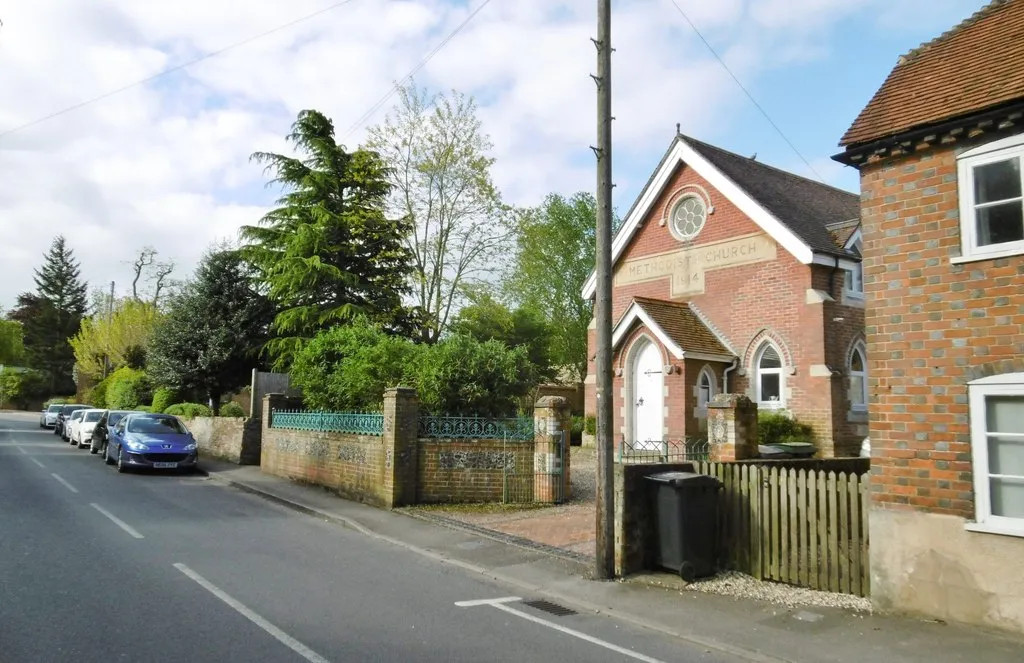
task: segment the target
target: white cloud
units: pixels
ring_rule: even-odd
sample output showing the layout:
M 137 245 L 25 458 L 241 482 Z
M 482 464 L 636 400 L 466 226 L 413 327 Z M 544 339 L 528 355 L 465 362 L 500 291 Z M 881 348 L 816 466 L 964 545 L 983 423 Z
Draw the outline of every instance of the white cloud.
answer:
M 63 232 L 83 263 L 83 275 L 92 283 L 129 282 L 125 261 L 147 243 L 178 262 L 184 277 L 211 241 L 234 236 L 239 226 L 257 221 L 271 195 L 259 193 L 264 173 L 248 159 L 253 150 L 287 150 L 283 137 L 299 109 L 318 108 L 333 118 L 340 138 L 352 148 L 365 137 L 365 124 L 347 136 L 347 130 L 480 2 L 355 0 L 316 17 L 146 84 L 0 139 L 0 305 L 10 306 L 17 292 L 32 289 L 31 272 L 55 235 Z M 418 74 L 417 81 L 437 89 L 456 89 L 479 96 L 481 120 L 495 143 L 495 178 L 510 203 L 533 204 L 550 190 L 592 189 L 594 133 L 595 11 L 591 4 L 565 0 L 492 2 Z M 324 8 L 332 0 L 180 0 L 176 3 L 129 0 L 34 0 L 5 7 L 0 42 L 0 133 Z M 727 126 L 742 96 L 667 0 L 617 1 L 613 27 L 615 150 L 627 160 L 656 162 L 678 122 L 694 136 Z M 887 8 L 883 21 L 924 0 L 719 0 L 676 0 L 748 85 L 772 69 L 827 53 L 829 31 L 854 14 Z M 630 206 L 621 192 L 646 181 L 647 172 L 617 172 L 620 211 Z M 385 106 L 369 123 L 383 119 Z

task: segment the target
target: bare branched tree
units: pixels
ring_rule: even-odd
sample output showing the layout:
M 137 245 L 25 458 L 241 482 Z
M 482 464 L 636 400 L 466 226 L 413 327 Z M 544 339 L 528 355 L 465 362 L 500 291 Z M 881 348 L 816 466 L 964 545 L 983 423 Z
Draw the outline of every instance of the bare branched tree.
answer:
M 424 341 L 436 341 L 457 309 L 467 287 L 490 280 L 503 262 L 500 258 L 509 246 L 512 231 L 507 212 L 493 183 L 490 172 L 494 161 L 489 155 L 493 145 L 482 129 L 474 100 L 455 91 L 431 97 L 411 83 L 400 90 L 400 101 L 380 126 L 369 129 L 369 147 L 378 152 L 388 165 L 393 189 L 389 204 L 391 213 L 411 221 L 412 229 L 407 241 L 414 255 L 413 292 L 422 317 L 421 334 Z
M 132 283 L 132 298 L 139 301 L 138 288 L 138 284 L 142 277 L 144 271 L 154 263 L 157 252 L 154 248 L 147 246 L 140 250 L 139 254 L 132 264 L 134 272 Z
M 152 303 L 155 308 L 158 305 L 159 299 L 162 292 L 169 284 L 168 278 L 173 272 L 175 268 L 175 264 L 173 260 L 154 264 L 153 271 L 148 280 L 153 283 L 153 294 Z

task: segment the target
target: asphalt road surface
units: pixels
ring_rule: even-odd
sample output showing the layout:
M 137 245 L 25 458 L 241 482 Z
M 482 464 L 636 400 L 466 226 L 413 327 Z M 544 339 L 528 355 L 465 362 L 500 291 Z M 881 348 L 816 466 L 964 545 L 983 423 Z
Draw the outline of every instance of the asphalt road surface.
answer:
M 600 663 L 615 661 L 678 662 L 730 660 L 684 642 L 595 615 L 557 616 L 514 601 L 515 591 L 353 531 L 287 509 L 200 476 L 118 473 L 95 456 L 71 446 L 38 425 L 38 415 L 0 413 L 0 663 L 214 662 L 218 663 L 408 661 Z

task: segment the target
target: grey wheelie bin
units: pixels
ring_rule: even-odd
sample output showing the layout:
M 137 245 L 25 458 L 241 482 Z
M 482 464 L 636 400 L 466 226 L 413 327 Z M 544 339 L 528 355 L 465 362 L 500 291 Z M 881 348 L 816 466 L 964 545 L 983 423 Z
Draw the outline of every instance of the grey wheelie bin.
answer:
M 690 472 L 666 472 L 645 477 L 654 484 L 653 501 L 656 512 L 657 565 L 672 571 L 688 582 L 698 578 L 714 575 L 716 571 L 718 550 L 718 494 L 722 484 L 717 478 Z

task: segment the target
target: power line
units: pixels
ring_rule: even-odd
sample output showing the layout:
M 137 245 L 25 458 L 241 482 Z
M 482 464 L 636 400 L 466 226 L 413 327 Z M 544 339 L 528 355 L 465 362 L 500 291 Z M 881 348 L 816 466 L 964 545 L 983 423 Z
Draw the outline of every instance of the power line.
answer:
M 484 0 L 469 16 L 453 30 L 411 70 L 401 79 L 379 100 L 351 126 L 346 131 L 343 141 L 364 124 L 401 88 L 402 84 L 411 79 L 417 73 L 469 23 L 481 10 L 489 4 L 492 0 Z
M 159 72 L 116 89 L 10 129 L 0 133 L 0 139 L 14 133 L 50 120 L 147 83 L 167 75 L 180 71 L 196 64 L 213 58 L 235 49 L 319 16 L 345 5 L 349 4 L 355 0 L 342 0 L 312 13 L 293 20 L 194 59 Z
M 824 179 L 796 147 L 756 100 L 753 96 L 740 81 L 683 10 L 676 0 L 670 0 L 676 9 L 738 86 L 771 125 L 820 182 L 825 183 Z

